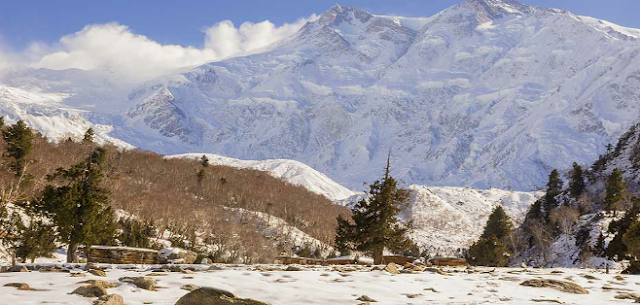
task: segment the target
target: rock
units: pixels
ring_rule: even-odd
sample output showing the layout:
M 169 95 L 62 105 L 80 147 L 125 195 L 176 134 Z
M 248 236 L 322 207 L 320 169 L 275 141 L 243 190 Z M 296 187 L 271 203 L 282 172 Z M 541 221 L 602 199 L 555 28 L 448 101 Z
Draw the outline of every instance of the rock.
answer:
M 85 284 L 98 286 L 102 287 L 106 289 L 112 288 L 116 288 L 117 286 L 118 285 L 112 282 L 101 280 L 89 280 L 80 282 Z
M 407 297 L 413 299 L 413 298 L 417 298 L 422 296 L 422 294 L 418 294 L 418 293 L 416 294 L 408 294 Z
M 545 288 L 550 288 L 569 293 L 580 294 L 588 294 L 589 292 L 581 286 L 577 284 L 571 282 L 558 280 L 548 279 L 531 279 L 519 284 L 523 286 Z
M 200 263 L 200 264 L 204 265 L 208 265 L 212 262 L 207 258 L 206 257 L 202 259 Z
M 195 274 L 196 272 L 192 270 L 188 269 L 186 269 L 181 272 L 184 274 Z
M 17 266 L 13 266 L 8 269 L 7 272 L 29 272 L 28 268 L 26 266 L 16 265 Z
M 111 294 L 109 295 L 104 295 L 99 297 L 98 300 L 93 301 L 93 305 L 124 305 L 124 302 L 123 297 L 117 294 Z
M 297 266 L 289 266 L 284 270 L 287 271 L 302 271 L 302 268 L 301 268 Z
M 194 290 L 188 293 L 178 300 L 174 305 L 269 305 L 269 304 L 250 299 L 243 299 L 235 297 L 232 293 L 218 289 L 205 287 Z
M 521 268 L 526 269 L 527 267 L 527 266 L 523 261 L 521 264 Z
M 179 273 L 184 271 L 184 268 L 180 267 L 182 266 L 176 265 L 172 265 L 168 268 L 170 272 L 177 272 Z
M 392 274 L 400 274 L 400 272 L 398 269 L 398 265 L 392 262 L 385 266 L 383 270 Z
M 224 270 L 224 268 L 220 266 L 211 266 L 206 270 L 213 271 L 219 271 Z
M 83 273 L 79 272 L 73 272 L 75 273 L 70 273 L 70 276 L 73 277 L 83 277 L 87 276 Z
M 618 275 L 613 278 L 619 281 L 625 281 L 625 278 L 619 275 Z
M 183 249 L 174 248 L 172 249 L 164 249 L 160 250 L 161 256 L 163 256 L 170 262 L 186 264 L 193 264 L 198 257 L 197 253 L 192 251 Z
M 119 279 L 119 281 L 127 283 L 131 283 L 138 287 L 139 288 L 153 291 L 154 290 L 156 289 L 156 284 L 157 284 L 155 280 L 149 277 L 123 277 Z
M 27 291 L 32 290 L 29 284 L 25 283 L 9 283 L 4 285 L 6 287 L 15 287 L 19 290 L 23 290 Z
M 639 295 L 635 293 L 621 293 L 617 295 L 613 298 L 620 299 L 624 299 L 637 300 L 639 297 L 640 299 L 640 295 Z
M 181 287 L 181 289 L 189 291 L 193 291 L 201 287 L 199 287 L 199 286 L 191 284 L 186 284 Z
M 355 300 L 366 302 L 376 302 L 378 301 L 366 295 L 363 295 L 358 298 Z
M 99 297 L 105 295 L 107 295 L 107 292 L 105 288 L 100 286 L 94 285 L 87 285 L 78 288 L 74 290 L 71 294 L 76 294 L 80 295 L 84 297 Z
M 93 275 L 101 277 L 105 277 L 107 276 L 105 271 L 98 269 L 89 269 L 87 272 Z
M 582 276 L 585 278 L 591 280 L 600 280 L 600 279 L 592 275 L 586 274 Z
M 446 275 L 446 273 L 442 270 L 438 268 L 432 267 L 428 267 L 424 269 L 424 271 L 437 273 L 441 275 Z

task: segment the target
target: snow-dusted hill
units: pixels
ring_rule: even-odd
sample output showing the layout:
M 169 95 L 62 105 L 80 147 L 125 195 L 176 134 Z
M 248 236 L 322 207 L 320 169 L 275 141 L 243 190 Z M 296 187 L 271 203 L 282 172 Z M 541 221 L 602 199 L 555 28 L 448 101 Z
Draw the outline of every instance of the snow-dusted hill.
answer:
M 521 192 L 507 191 L 496 189 L 480 190 L 468 188 L 444 187 L 429 187 L 413 185 L 408 188 L 412 191 L 411 206 L 404 218 L 413 221 L 414 229 L 412 239 L 422 246 L 429 248 L 432 254 L 454 254 L 459 249 L 465 249 L 478 239 L 482 232 L 488 218 L 494 207 L 501 205 L 514 222 L 515 227 L 522 222 L 529 207 L 541 196 L 544 192 Z
M 228 166 L 263 171 L 270 173 L 274 177 L 280 178 L 294 185 L 302 186 L 315 193 L 323 195 L 333 201 L 338 201 L 352 196 L 356 193 L 330 179 L 325 175 L 302 163 L 297 161 L 280 159 L 270 160 L 243 160 L 225 157 L 212 154 L 203 154 L 192 153 L 170 156 L 173 158 L 185 158 L 198 159 L 206 155 L 211 164 Z
M 406 187 L 411 193 L 408 209 L 400 216 L 405 221 L 412 221 L 414 230 L 410 237 L 421 247 L 429 250 L 431 255 L 457 255 L 459 249 L 466 249 L 479 238 L 494 207 L 500 205 L 511 218 L 515 228 L 521 224 L 528 209 L 537 199 L 544 195 L 542 191 L 532 192 L 509 191 L 492 188 L 485 190 L 462 187 L 434 187 L 415 185 Z M 360 193 L 337 203 L 349 206 L 366 197 L 366 194 Z
M 374 15 L 357 8 L 336 5 L 293 35 L 256 54 L 203 65 L 182 73 L 147 81 L 132 89 L 109 79 L 108 67 L 98 71 L 62 71 L 18 69 L 0 75 L 0 83 L 33 93 L 69 94 L 50 107 L 82 111 L 80 115 L 90 123 L 109 126 L 108 135 L 129 144 L 167 154 L 201 151 L 243 159 L 291 159 L 303 162 L 352 189 L 360 189 L 363 182 L 379 175 L 389 149 L 399 177 L 407 184 L 534 190 L 542 187 L 551 168 L 567 168 L 572 162 L 591 163 L 616 138 L 640 117 L 640 31 L 564 11 L 524 5 L 512 0 L 468 0 L 425 19 Z M 44 131 L 52 126 L 38 125 Z

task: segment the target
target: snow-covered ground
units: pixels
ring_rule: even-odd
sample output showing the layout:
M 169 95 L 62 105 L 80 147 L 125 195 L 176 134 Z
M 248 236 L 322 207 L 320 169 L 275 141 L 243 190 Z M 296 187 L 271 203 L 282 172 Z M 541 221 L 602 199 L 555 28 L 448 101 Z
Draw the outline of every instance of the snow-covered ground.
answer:
M 614 298 L 625 292 L 637 292 L 640 287 L 640 277 L 615 274 L 604 274 L 603 270 L 581 269 L 543 269 L 499 268 L 492 272 L 493 268 L 478 268 L 475 273 L 466 273 L 464 268 L 456 269 L 444 268 L 446 275 L 428 272 L 413 274 L 392 275 L 383 271 L 372 271 L 370 267 L 360 267 L 355 272 L 339 272 L 333 267 L 303 267 L 303 271 L 282 271 L 286 266 L 275 265 L 251 266 L 219 266 L 221 270 L 199 271 L 194 274 L 172 273 L 154 277 L 159 288 L 155 291 L 142 290 L 130 284 L 119 282 L 120 277 L 144 276 L 150 274 L 149 266 L 140 266 L 133 270 L 113 269 L 105 264 L 107 277 L 98 277 L 87 273 L 85 277 L 71 277 L 69 273 L 43 273 L 34 271 L 26 273 L 0 273 L 0 305 L 47 304 L 89 304 L 96 298 L 86 298 L 70 293 L 88 279 L 113 281 L 118 287 L 107 289 L 109 294 L 120 294 L 127 305 L 149 304 L 171 305 L 188 292 L 180 288 L 184 285 L 190 284 L 202 287 L 213 287 L 230 291 L 239 297 L 250 298 L 277 305 L 323 304 L 361 304 L 356 299 L 363 295 L 373 298 L 381 305 L 418 304 L 552 304 L 556 301 L 566 304 L 593 305 L 610 304 L 630 304 L 635 300 Z M 587 289 L 589 294 L 573 294 L 546 288 L 525 287 L 520 285 L 523 281 L 539 278 L 571 281 Z M 27 282 L 31 287 L 41 291 L 22 291 L 12 287 L 3 287 L 6 283 Z M 348 270 L 357 267 L 343 266 Z

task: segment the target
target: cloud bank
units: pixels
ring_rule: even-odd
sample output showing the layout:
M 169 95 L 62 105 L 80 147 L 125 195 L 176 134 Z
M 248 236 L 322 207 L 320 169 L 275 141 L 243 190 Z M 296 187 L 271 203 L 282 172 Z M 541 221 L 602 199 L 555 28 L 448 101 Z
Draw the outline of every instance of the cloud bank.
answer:
M 200 47 L 161 44 L 133 31 L 126 26 L 115 23 L 88 25 L 78 32 L 64 36 L 54 45 L 34 43 L 20 55 L 20 59 L 12 58 L 8 52 L 3 52 L 0 44 L 0 69 L 13 64 L 24 63 L 36 68 L 65 69 L 71 68 L 92 69 L 103 66 L 108 66 L 120 76 L 132 80 L 141 80 L 169 73 L 176 69 L 253 53 L 263 50 L 273 43 L 293 35 L 307 22 L 317 19 L 316 14 L 306 18 L 300 19 L 293 23 L 277 26 L 267 20 L 259 23 L 246 22 L 237 27 L 230 21 L 223 21 L 204 29 L 204 47 Z

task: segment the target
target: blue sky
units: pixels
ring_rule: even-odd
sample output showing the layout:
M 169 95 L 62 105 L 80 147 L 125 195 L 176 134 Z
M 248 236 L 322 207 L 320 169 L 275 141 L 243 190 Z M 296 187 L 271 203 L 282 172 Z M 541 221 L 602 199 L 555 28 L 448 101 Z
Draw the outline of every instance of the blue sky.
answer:
M 393 1 L 383 0 L 273 0 L 269 1 L 229 0 L 105 0 L 99 1 L 77 0 L 0 0 L 0 41 L 3 41 L 4 47 L 19 51 L 33 42 L 54 43 L 63 36 L 81 30 L 85 25 L 115 22 L 128 26 L 133 32 L 144 35 L 162 44 L 192 45 L 199 47 L 203 45 L 203 29 L 223 20 L 231 20 L 236 26 L 246 21 L 257 22 L 268 20 L 277 25 L 294 22 L 298 18 L 306 17 L 314 13 L 319 14 L 331 7 L 335 3 L 356 6 L 377 14 L 393 14 L 407 16 L 429 16 L 462 0 L 399 0 Z M 522 3 L 567 9 L 575 13 L 605 19 L 624 26 L 640 28 L 640 0 L 521 0 Z

